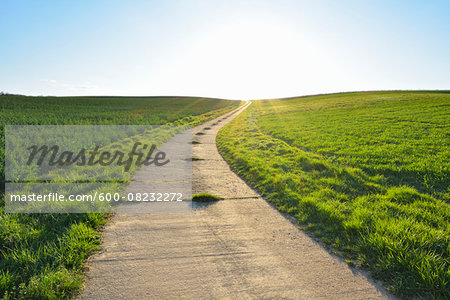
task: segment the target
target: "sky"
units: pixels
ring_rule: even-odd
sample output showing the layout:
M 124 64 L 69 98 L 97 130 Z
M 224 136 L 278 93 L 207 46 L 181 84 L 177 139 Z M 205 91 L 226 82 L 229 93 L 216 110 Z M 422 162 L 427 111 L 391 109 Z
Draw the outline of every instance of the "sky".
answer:
M 173 1 L 59 0 L 51 1 L 0 0 L 0 91 L 28 95 L 109 95 L 154 96 L 168 95 L 213 97 L 233 99 L 262 99 L 347 91 L 417 89 L 450 89 L 450 1 L 386 0 L 360 0 L 234 1 Z

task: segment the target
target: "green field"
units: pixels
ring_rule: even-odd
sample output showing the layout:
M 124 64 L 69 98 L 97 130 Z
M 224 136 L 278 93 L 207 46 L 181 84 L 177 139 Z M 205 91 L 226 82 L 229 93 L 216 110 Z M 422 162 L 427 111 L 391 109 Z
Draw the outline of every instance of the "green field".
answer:
M 249 108 L 219 132 L 217 140 L 220 152 L 238 174 L 280 210 L 296 217 L 300 226 L 322 241 L 330 250 L 346 259 L 350 265 L 356 265 L 369 270 L 375 278 L 383 280 L 390 291 L 408 298 L 415 296 L 429 298 L 450 298 L 450 190 L 449 186 L 450 170 L 450 92 L 424 92 L 378 92 L 346 93 L 277 100 L 253 101 Z
M 99 247 L 100 235 L 99 230 L 107 219 L 107 214 L 4 214 L 4 199 L 0 198 L 0 298 L 8 299 L 13 298 L 67 298 L 80 289 L 83 279 L 84 260 Z M 231 110 L 239 105 L 238 101 L 204 98 L 158 97 L 32 97 L 7 95 L 0 98 L 0 188 L 5 184 L 4 163 L 5 154 L 4 143 L 4 125 L 19 125 L 100 124 L 116 125 L 127 124 L 132 125 L 185 124 L 195 126 Z

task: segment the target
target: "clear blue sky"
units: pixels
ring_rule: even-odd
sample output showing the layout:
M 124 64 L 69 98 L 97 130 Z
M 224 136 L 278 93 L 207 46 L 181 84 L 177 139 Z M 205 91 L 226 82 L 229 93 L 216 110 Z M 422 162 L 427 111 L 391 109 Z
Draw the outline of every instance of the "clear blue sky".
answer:
M 268 98 L 343 91 L 391 89 L 450 89 L 450 1 L 387 0 L 359 1 L 300 1 L 144 1 L 84 0 L 72 1 L 0 0 L 0 91 L 33 95 L 192 95 L 242 99 Z

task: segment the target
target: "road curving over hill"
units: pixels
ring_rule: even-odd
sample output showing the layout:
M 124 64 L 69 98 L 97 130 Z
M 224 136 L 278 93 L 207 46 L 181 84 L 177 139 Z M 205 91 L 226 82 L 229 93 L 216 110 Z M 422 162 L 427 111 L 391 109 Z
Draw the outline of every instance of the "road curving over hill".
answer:
M 200 132 L 205 134 L 193 136 L 200 143 L 193 144 L 193 156 L 200 159 L 193 161 L 193 193 L 209 193 L 226 198 L 220 201 L 195 206 L 191 213 L 115 214 L 103 234 L 103 251 L 89 259 L 88 278 L 83 291 L 78 297 L 82 299 L 217 299 L 389 299 L 394 298 L 359 271 L 352 268 L 338 258 L 331 255 L 271 206 L 232 172 L 217 150 L 215 140 L 218 131 L 247 106 L 245 106 L 195 128 L 193 133 Z M 143 176 L 144 168 L 137 175 Z

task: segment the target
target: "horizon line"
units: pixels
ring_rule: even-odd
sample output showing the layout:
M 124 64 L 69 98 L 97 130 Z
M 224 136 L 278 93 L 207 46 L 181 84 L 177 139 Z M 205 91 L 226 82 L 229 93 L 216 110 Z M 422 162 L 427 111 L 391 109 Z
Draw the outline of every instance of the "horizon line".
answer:
M 226 98 L 205 96 L 179 95 L 141 95 L 137 96 L 125 95 L 66 95 L 62 96 L 54 95 L 31 95 L 12 93 L 1 91 L 0 96 L 12 96 L 35 97 L 43 97 L 66 98 L 194 98 L 215 99 L 219 100 L 242 101 L 252 100 L 253 101 L 278 100 L 284 100 L 318 96 L 357 93 L 384 92 L 450 92 L 450 89 L 382 89 L 378 90 L 361 90 L 345 91 L 325 93 L 306 94 L 302 95 L 281 97 L 263 98 L 251 98 L 253 99 L 245 98 L 236 99 Z

